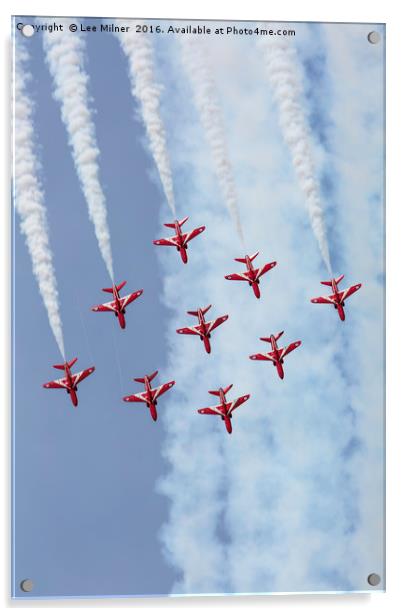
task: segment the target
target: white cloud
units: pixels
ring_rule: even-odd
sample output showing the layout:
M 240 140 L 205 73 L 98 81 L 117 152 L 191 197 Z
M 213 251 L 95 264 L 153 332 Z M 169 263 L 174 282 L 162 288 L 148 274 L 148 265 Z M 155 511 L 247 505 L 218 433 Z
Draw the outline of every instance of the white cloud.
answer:
M 188 105 L 188 88 L 179 64 L 177 49 L 170 49 L 170 74 L 163 108 L 172 136 L 172 165 L 183 182 L 177 183 L 177 196 L 193 223 L 206 225 L 206 232 L 191 247 L 188 266 L 182 266 L 176 254 L 158 253 L 165 272 L 164 302 L 174 311 L 167 335 L 170 352 L 168 371 L 176 380 L 176 400 L 167 401 L 162 420 L 167 431 L 164 452 L 171 468 L 164 478 L 164 491 L 171 500 L 170 518 L 163 530 L 163 543 L 169 559 L 181 573 L 173 592 L 258 592 L 361 589 L 365 585 L 368 526 L 366 522 L 356 531 L 368 508 L 367 479 L 373 461 L 378 460 L 377 420 L 366 425 L 355 416 L 369 403 L 381 391 L 376 382 L 379 359 L 374 366 L 366 357 L 374 350 L 367 327 L 378 328 L 377 310 L 381 289 L 370 295 L 378 271 L 363 266 L 367 251 L 354 208 L 348 208 L 348 224 L 337 218 L 341 233 L 349 233 L 361 246 L 355 255 L 345 243 L 347 274 L 360 277 L 365 286 L 347 307 L 347 321 L 343 324 L 327 306 L 313 306 L 308 299 L 317 294 L 322 276 L 320 257 L 303 209 L 303 196 L 298 189 L 289 154 L 279 128 L 276 105 L 263 76 L 263 58 L 248 40 L 212 38 L 209 45 L 227 131 L 227 143 L 237 184 L 240 212 L 250 250 L 260 250 L 259 263 L 275 259 L 279 263 L 261 282 L 262 299 L 257 301 L 246 284 L 224 281 L 224 274 L 236 270 L 237 244 L 220 198 L 208 150 L 195 110 Z M 185 311 L 210 302 L 217 314 L 229 313 L 229 319 L 212 337 L 212 355 L 207 357 L 199 341 L 178 336 L 174 330 L 185 323 Z M 235 412 L 233 434 L 228 436 L 217 418 L 197 415 L 194 410 L 211 402 L 207 390 L 234 382 L 233 395 L 251 393 L 251 399 Z M 284 343 L 300 338 L 303 345 L 285 360 L 285 380 L 281 383 L 271 365 L 249 361 L 248 355 L 265 347 L 257 338 L 285 328 Z M 349 202 L 354 204 L 362 185 L 343 174 Z M 376 150 L 375 142 L 358 150 L 362 168 Z M 343 455 L 359 439 L 365 444 L 358 457 Z M 340 139 L 348 139 L 346 119 L 335 115 L 335 129 L 344 125 Z M 357 215 L 362 225 L 370 217 L 364 200 Z M 379 230 L 372 229 L 368 238 L 378 245 Z M 369 394 L 360 397 L 367 382 L 373 383 Z M 361 463 L 369 465 L 361 485 Z M 372 173 L 370 193 L 376 184 L 376 175 Z M 347 339 L 349 358 L 342 354 Z M 353 83 L 356 73 L 345 76 Z M 376 158 L 369 172 L 379 166 Z M 379 520 L 377 509 L 372 521 Z
M 343 231 L 341 238 L 345 267 L 362 282 L 359 316 L 351 312 L 353 335 L 347 340 L 347 353 L 344 357 L 345 368 L 352 378 L 348 393 L 356 414 L 356 431 L 363 445 L 355 458 L 351 470 L 357 480 L 357 496 L 359 504 L 360 523 L 355 535 L 351 536 L 350 550 L 355 556 L 354 568 L 349 571 L 354 584 L 359 584 L 358 571 L 377 572 L 384 578 L 384 450 L 383 446 L 384 430 L 384 311 L 382 278 L 384 265 L 384 183 L 383 179 L 384 153 L 384 133 L 382 120 L 384 112 L 384 91 L 382 85 L 384 77 L 383 41 L 378 46 L 367 43 L 367 26 L 354 24 L 348 32 L 341 26 L 325 29 L 328 42 L 328 66 L 335 84 L 331 116 L 334 126 L 331 138 L 334 165 L 343 180 L 337 189 L 339 207 L 337 211 L 338 223 Z

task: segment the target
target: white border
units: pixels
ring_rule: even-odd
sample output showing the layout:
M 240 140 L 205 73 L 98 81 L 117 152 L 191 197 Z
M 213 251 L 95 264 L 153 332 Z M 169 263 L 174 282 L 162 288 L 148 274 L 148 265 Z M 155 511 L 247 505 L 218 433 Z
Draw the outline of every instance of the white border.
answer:
M 23 609 L 27 606 L 41 608 L 94 609 L 102 607 L 111 611 L 119 607 L 170 611 L 184 609 L 191 613 L 200 609 L 208 609 L 212 614 L 224 611 L 238 614 L 245 610 L 252 613 L 273 608 L 283 614 L 297 612 L 298 616 L 324 609 L 328 612 L 342 610 L 342 614 L 364 615 L 401 613 L 402 601 L 399 593 L 402 555 L 402 514 L 401 479 L 402 410 L 400 390 L 401 372 L 401 355 L 398 350 L 402 340 L 402 313 L 401 256 L 402 230 L 401 218 L 402 204 L 400 185 L 401 169 L 401 125 L 402 103 L 401 71 L 402 53 L 402 15 L 395 0 L 370 1 L 335 0 L 331 3 L 311 0 L 285 0 L 274 5 L 256 0 L 247 0 L 241 4 L 212 0 L 204 0 L 199 4 L 176 0 L 164 1 L 160 0 L 131 2 L 118 0 L 108 3 L 71 0 L 54 2 L 37 0 L 36 2 L 3 0 L 0 21 L 2 52 L 1 68 L 3 89 L 1 98 L 3 127 L 2 135 L 9 135 L 10 65 L 10 15 L 15 14 L 94 16 L 122 16 L 166 18 L 244 19 L 290 21 L 345 21 L 387 23 L 387 341 L 387 593 L 341 595 L 294 595 L 164 598 L 10 601 L 10 551 L 5 546 L 0 563 L 1 602 L 4 608 Z M 0 513 L 4 540 L 0 545 L 9 546 L 10 441 L 10 212 L 9 138 L 3 140 L 0 165 L 3 193 L 2 218 L 0 222 L 0 276 L 1 302 L 0 355 L 2 436 L 0 458 L 4 463 L 0 477 L 4 507 Z

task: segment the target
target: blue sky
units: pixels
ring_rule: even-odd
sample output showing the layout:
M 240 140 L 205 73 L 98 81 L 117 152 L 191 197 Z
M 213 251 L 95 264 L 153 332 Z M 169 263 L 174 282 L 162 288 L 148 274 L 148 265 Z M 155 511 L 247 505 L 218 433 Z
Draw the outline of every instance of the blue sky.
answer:
M 326 275 L 278 122 L 278 114 L 264 71 L 264 63 L 253 38 L 212 38 L 209 48 L 238 195 L 240 215 L 249 251 L 260 250 L 260 261 L 279 261 L 262 283 L 262 299 L 257 303 L 245 285 L 225 281 L 242 249 L 222 197 L 175 39 L 162 37 L 155 40 L 157 76 L 164 88 L 161 99 L 179 217 L 190 215 L 189 225 L 206 224 L 206 232 L 190 246 L 189 264 L 184 268 L 174 251 L 151 245 L 171 216 L 164 199 L 137 106 L 131 94 L 125 57 L 112 34 L 87 38 L 87 65 L 100 157 L 100 176 L 107 202 L 116 280 L 128 279 L 128 291 L 144 288 L 144 295 L 127 310 L 128 329 L 122 333 L 110 315 L 90 313 L 89 307 L 104 298 L 100 289 L 109 282 L 73 163 L 39 35 L 28 40 L 33 79 L 29 91 L 35 103 L 35 128 L 68 357 L 79 356 L 79 369 L 95 363 L 97 372 L 80 386 L 77 411 L 62 392 L 43 390 L 39 385 L 55 375 L 50 365 L 59 359 L 21 233 L 15 231 L 15 580 L 33 577 L 37 596 L 341 590 L 365 590 L 368 572 L 382 571 L 382 447 L 383 348 L 382 91 L 370 86 L 382 82 L 382 46 L 368 45 L 364 26 L 296 24 L 296 44 L 304 71 L 304 107 L 312 128 L 312 144 L 328 227 L 328 239 L 336 273 L 345 273 L 345 285 L 363 281 L 362 289 L 347 305 L 347 321 L 342 325 L 328 307 L 310 305 L 309 298 L 321 292 L 319 283 Z M 177 385 L 161 402 L 160 421 L 153 425 L 145 408 L 122 404 L 121 396 L 136 390 L 131 378 L 159 369 L 161 379 L 176 379 Z M 195 340 L 177 336 L 174 329 L 187 323 L 186 311 L 212 302 L 214 315 L 230 313 L 229 322 L 216 332 L 210 358 Z M 197 416 L 194 410 L 211 402 L 207 390 L 234 382 L 233 395 L 251 393 L 250 401 L 236 413 L 233 434 L 228 438 L 214 418 Z M 284 329 L 285 342 L 301 338 L 303 346 L 288 358 L 285 382 L 278 381 L 269 366 L 248 361 L 247 356 L 264 348 L 258 337 Z

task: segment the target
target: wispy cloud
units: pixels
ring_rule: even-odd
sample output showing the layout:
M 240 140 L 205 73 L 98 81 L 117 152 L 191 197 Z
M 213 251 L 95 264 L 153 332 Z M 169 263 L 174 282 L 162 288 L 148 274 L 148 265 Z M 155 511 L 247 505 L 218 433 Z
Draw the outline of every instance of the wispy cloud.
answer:
M 36 149 L 33 114 L 33 102 L 26 88 L 32 77 L 29 70 L 29 55 L 22 41 L 15 41 L 14 91 L 14 122 L 13 159 L 14 197 L 15 207 L 21 219 L 20 229 L 25 238 L 32 262 L 32 266 L 47 313 L 50 325 L 63 359 L 65 354 L 56 278 L 52 258 L 48 233 L 47 219 L 44 194 L 41 185 L 38 172 L 39 166 L 36 156 Z
M 64 22 L 64 32 L 43 32 L 43 42 L 46 58 L 54 82 L 54 95 L 61 105 L 61 112 L 63 121 L 66 127 L 76 169 L 87 203 L 89 216 L 93 224 L 100 251 L 111 279 L 114 280 L 112 254 L 109 229 L 107 219 L 107 210 L 106 201 L 99 177 L 99 152 L 96 139 L 95 127 L 92 117 L 88 87 L 89 77 L 85 68 L 85 41 L 83 37 L 69 31 L 68 26 L 72 23 L 71 19 Z

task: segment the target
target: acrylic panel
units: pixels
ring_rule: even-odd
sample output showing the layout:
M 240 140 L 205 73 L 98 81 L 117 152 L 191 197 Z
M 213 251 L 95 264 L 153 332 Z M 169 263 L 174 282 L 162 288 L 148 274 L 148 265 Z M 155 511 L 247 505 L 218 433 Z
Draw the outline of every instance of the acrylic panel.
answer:
M 183 21 L 19 16 L 12 19 L 13 75 L 13 512 L 12 596 L 17 598 L 50 597 L 245 594 L 382 591 L 385 587 L 384 552 L 384 242 L 384 86 L 385 28 L 384 24 Z

